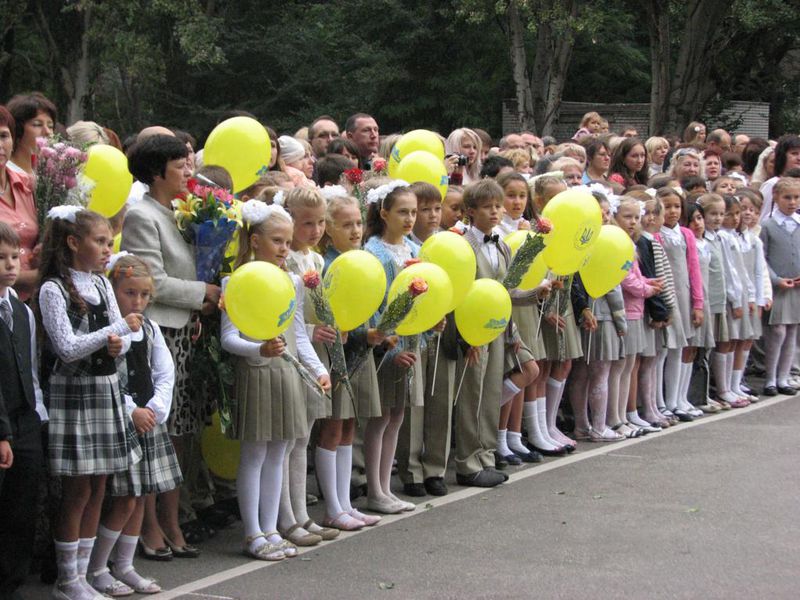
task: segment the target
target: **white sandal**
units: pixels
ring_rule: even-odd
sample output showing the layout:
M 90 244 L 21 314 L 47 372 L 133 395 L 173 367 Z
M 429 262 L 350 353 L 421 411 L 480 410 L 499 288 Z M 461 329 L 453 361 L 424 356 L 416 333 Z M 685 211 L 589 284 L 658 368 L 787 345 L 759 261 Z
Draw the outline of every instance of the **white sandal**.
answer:
M 148 577 L 144 577 L 139 574 L 132 565 L 124 572 L 119 572 L 112 568 L 112 575 L 121 582 L 133 589 L 136 593 L 145 594 L 155 594 L 163 591 L 155 579 Z
M 99 593 L 113 598 L 129 596 L 134 593 L 134 589 L 111 574 L 110 570 L 107 567 L 90 574 L 92 580 L 90 583 L 91 587 Z M 104 586 L 98 585 L 96 582 L 97 577 L 106 574 L 113 580 Z
M 279 561 L 286 558 L 286 554 L 280 544 L 275 544 L 271 543 L 266 539 L 268 534 L 262 533 L 255 535 L 246 537 L 243 549 L 243 553 L 248 556 L 257 560 L 272 561 Z M 254 551 L 250 549 L 250 544 L 259 538 L 264 538 L 264 544 L 257 546 Z

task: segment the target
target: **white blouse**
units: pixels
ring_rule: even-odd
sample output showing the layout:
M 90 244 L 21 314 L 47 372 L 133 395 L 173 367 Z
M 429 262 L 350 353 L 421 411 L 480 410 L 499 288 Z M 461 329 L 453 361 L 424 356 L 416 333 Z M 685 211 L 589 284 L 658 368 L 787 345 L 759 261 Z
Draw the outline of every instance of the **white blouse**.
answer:
M 154 391 L 153 397 L 147 402 L 146 407 L 152 410 L 159 425 L 166 422 L 169 416 L 173 399 L 173 391 L 175 380 L 175 368 L 171 352 L 167 346 L 159 325 L 151 320 L 154 331 L 150 366 Z M 137 406 L 132 397 L 124 394 L 128 414 L 132 413 Z M 143 339 L 144 333 L 142 329 L 130 334 L 130 340 L 138 342 Z
M 304 286 L 301 279 L 293 273 L 289 273 L 295 287 L 296 299 L 296 305 L 294 319 L 294 327 L 297 349 L 297 357 L 312 373 L 317 378 L 328 373 L 315 352 L 307 334 L 304 318 Z M 252 339 L 241 333 L 232 322 L 225 311 L 223 311 L 221 325 L 221 345 L 226 351 L 238 356 L 254 358 L 260 357 L 260 350 L 263 342 Z M 230 277 L 226 277 L 222 281 L 223 295 Z
M 131 331 L 127 323 L 122 317 L 110 282 L 104 276 L 98 276 L 106 291 L 107 305 L 110 325 L 92 333 L 78 334 L 74 332 L 67 313 L 67 302 L 58 285 L 52 281 L 46 281 L 40 288 L 39 301 L 44 328 L 58 357 L 68 364 L 89 356 L 107 345 L 109 335 L 113 334 L 123 338 L 123 353 L 127 352 L 130 343 L 129 335 Z M 92 273 L 70 269 L 72 280 L 79 295 L 88 303 L 95 305 L 101 301 L 100 294 L 95 285 Z

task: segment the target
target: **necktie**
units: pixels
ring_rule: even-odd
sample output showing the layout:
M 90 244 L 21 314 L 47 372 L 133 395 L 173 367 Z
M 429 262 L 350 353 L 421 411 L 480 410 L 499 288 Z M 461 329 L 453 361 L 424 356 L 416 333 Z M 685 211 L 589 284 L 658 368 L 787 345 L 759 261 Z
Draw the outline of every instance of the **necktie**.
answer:
M 488 243 L 490 242 L 497 243 L 499 240 L 499 235 L 497 234 L 493 234 L 491 235 L 484 235 L 484 240 L 483 238 L 484 243 Z
M 4 300 L 0 302 L 0 315 L 10 331 L 13 331 L 13 323 L 12 310 L 9 302 Z

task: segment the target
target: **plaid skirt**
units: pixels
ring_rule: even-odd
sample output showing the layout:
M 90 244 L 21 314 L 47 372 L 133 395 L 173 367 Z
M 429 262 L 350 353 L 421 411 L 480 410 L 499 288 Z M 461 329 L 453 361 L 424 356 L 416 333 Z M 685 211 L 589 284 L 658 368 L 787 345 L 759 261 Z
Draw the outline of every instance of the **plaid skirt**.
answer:
M 50 376 L 48 388 L 49 414 L 50 419 L 48 428 L 50 473 L 56 476 L 102 475 L 126 471 L 142 458 L 142 450 L 132 422 L 124 408 L 116 374 L 105 376 L 66 376 L 55 372 Z
M 175 489 L 184 481 L 171 439 L 168 434 L 166 424 L 158 424 L 155 428 L 138 437 L 142 450 L 142 460 L 129 468 L 127 472 L 115 473 L 109 480 L 109 493 L 113 496 L 132 496 L 139 497 L 151 494 L 158 494 Z

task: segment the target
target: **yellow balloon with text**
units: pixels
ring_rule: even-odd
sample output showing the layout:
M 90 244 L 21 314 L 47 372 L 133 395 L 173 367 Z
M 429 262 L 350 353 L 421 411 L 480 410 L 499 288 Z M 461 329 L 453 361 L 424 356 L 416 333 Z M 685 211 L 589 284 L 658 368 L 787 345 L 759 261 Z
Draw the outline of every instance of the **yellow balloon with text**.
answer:
M 352 250 L 339 255 L 326 270 L 323 280 L 323 293 L 330 305 L 337 326 L 343 331 L 351 331 L 368 321 L 379 308 L 385 296 L 387 282 L 385 272 L 380 262 L 374 255 L 362 250 Z
M 233 181 L 233 191 L 238 192 L 253 184 L 262 174 L 267 172 L 272 152 L 269 135 L 263 125 L 251 117 L 237 116 L 219 123 L 208 136 L 203 151 L 203 164 L 208 165 L 215 165 L 223 167 L 229 172 Z
M 420 262 L 404 268 L 397 276 L 390 287 L 387 298 L 387 305 L 402 292 L 406 291 L 414 279 L 421 278 L 427 283 L 428 288 L 426 292 L 416 298 L 409 313 L 397 326 L 396 334 L 406 336 L 418 334 L 431 329 L 445 317 L 452 303 L 453 288 L 447 273 L 440 267 L 432 263 Z
M 542 216 L 552 223 L 552 231 L 545 236 L 545 248 L 542 253 L 545 263 L 556 275 L 567 275 L 575 272 L 581 267 L 588 251 L 597 240 L 602 224 L 602 213 L 599 205 L 590 192 L 572 189 L 561 192 L 551 199 L 543 209 Z
M 226 480 L 236 480 L 240 457 L 240 441 L 227 438 L 221 431 L 219 414 L 215 412 L 211 417 L 212 421 L 210 425 L 205 427 L 201 435 L 201 453 L 210 471 L 215 475 Z
M 434 234 L 423 243 L 418 256 L 420 260 L 438 265 L 447 273 L 452 285 L 452 300 L 447 312 L 454 310 L 461 302 L 466 295 L 476 276 L 476 258 L 469 243 L 459 234 L 449 231 L 445 231 Z
M 634 258 L 634 246 L 629 236 L 621 228 L 614 225 L 603 225 L 596 242 L 590 251 L 579 271 L 584 287 L 589 295 L 594 298 L 598 298 L 606 294 L 621 283 L 632 267 Z
M 262 261 L 252 261 L 241 266 L 232 273 L 224 291 L 224 307 L 233 324 L 245 335 L 256 340 L 267 340 L 276 338 L 288 329 L 292 322 L 296 307 L 295 287 L 293 282 L 287 273 L 273 264 Z
M 405 156 L 400 163 L 395 172 L 394 178 L 403 180 L 410 183 L 423 182 L 431 184 L 439 190 L 442 200 L 446 196 L 449 179 L 443 160 L 435 155 L 423 150 L 417 150 Z
M 388 163 L 388 168 L 389 176 L 393 178 L 400 178 L 396 173 L 397 169 L 404 157 L 413 152 L 421 150 L 428 152 L 437 157 L 443 161 L 445 155 L 444 144 L 438 135 L 431 131 L 422 129 L 414 130 L 402 135 L 400 139 L 396 142 L 391 152 Z
M 124 206 L 130 192 L 133 181 L 132 175 L 128 169 L 128 162 L 125 154 L 113 146 L 102 144 L 95 144 L 87 149 L 87 160 L 81 173 L 82 184 L 87 185 L 91 188 L 88 194 L 87 208 L 109 218 L 117 214 Z
M 510 321 L 512 309 L 511 300 L 508 292 L 499 281 L 487 278 L 476 279 L 472 285 L 464 300 L 455 310 L 456 326 L 461 336 L 470 346 L 477 347 L 488 344 L 504 333 Z

